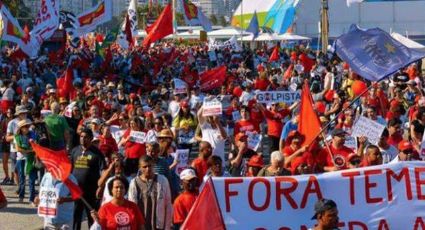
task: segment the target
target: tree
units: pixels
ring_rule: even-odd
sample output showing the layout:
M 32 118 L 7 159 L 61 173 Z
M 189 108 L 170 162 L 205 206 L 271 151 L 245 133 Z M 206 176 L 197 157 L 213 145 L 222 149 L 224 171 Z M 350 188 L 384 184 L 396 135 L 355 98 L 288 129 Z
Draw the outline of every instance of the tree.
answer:
M 210 20 L 213 25 L 217 25 L 218 23 L 217 17 L 215 15 L 211 15 L 210 18 Z

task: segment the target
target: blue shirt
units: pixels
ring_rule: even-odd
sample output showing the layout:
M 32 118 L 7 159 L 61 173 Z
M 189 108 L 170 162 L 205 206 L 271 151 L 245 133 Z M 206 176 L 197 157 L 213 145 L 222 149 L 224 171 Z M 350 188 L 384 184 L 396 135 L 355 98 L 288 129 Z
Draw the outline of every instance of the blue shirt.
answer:
M 55 218 L 45 218 L 45 223 L 58 224 L 64 224 L 73 222 L 74 202 L 64 202 L 64 203 L 57 205 L 57 214 Z M 52 177 L 51 173 L 47 172 L 44 175 L 40 184 L 40 188 L 47 188 L 51 189 L 54 188 L 58 197 L 71 197 L 71 194 L 67 186 L 60 181 L 57 180 Z M 78 183 L 75 177 L 70 173 L 69 179 L 76 184 Z
M 285 140 L 287 137 L 289 133 L 290 132 L 294 130 L 297 130 L 298 129 L 298 125 L 293 123 L 292 119 L 291 121 L 287 122 L 284 126 L 282 130 L 281 137 L 279 138 Z

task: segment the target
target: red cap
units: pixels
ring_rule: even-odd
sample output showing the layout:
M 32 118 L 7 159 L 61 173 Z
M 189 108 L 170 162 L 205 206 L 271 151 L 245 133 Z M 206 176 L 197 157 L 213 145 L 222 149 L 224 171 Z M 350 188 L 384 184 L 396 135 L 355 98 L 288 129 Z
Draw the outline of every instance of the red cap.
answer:
M 262 156 L 260 155 L 253 155 L 249 160 L 247 164 L 248 166 L 253 167 L 264 167 L 264 161 Z
M 398 149 L 401 151 L 410 150 L 408 149 L 413 150 L 413 146 L 412 143 L 406 140 L 402 140 L 398 145 Z

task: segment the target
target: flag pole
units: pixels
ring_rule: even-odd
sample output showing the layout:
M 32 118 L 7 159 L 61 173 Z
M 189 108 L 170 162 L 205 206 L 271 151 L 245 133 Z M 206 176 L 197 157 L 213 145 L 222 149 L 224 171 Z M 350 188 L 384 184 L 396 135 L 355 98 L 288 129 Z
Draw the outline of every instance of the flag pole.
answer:
M 328 45 L 329 31 L 328 9 L 328 0 L 322 0 L 322 4 L 321 21 L 321 35 L 322 53 L 326 54 Z
M 172 0 L 172 9 L 173 25 L 173 36 L 176 40 L 177 33 L 177 29 L 176 14 L 176 0 Z
M 242 47 L 243 45 L 243 0 L 241 0 L 241 23 L 240 21 L 241 32 L 240 36 L 241 42 L 242 43 L 240 43 Z

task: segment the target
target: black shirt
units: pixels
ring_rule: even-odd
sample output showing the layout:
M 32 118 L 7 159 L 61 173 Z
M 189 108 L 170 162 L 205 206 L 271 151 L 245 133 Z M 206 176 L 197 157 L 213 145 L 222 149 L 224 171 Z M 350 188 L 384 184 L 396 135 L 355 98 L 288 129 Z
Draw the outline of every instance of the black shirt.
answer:
M 95 195 L 97 188 L 97 183 L 101 175 L 101 171 L 106 168 L 106 163 L 104 157 L 100 151 L 100 150 L 93 146 L 92 146 L 87 150 L 83 153 L 82 145 L 80 145 L 71 150 L 71 159 L 73 167 L 73 174 L 76 178 L 80 187 L 83 189 L 85 196 L 91 196 Z

